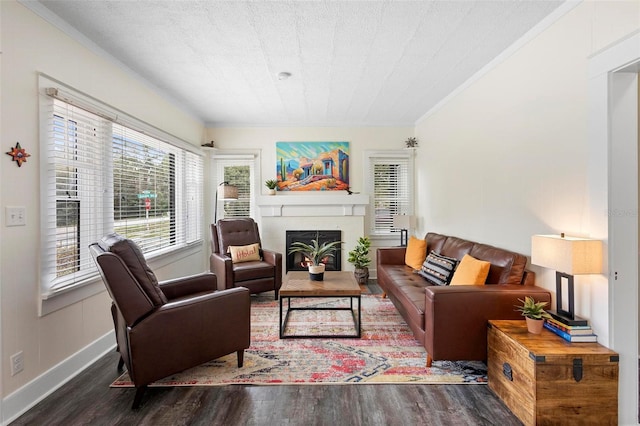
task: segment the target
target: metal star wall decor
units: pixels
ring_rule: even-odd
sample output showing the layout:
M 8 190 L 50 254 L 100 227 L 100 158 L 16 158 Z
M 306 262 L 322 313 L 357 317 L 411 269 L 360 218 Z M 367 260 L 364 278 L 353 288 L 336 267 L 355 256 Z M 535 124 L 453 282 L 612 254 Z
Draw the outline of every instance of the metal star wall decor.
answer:
M 13 161 L 17 162 L 18 167 L 21 167 L 22 163 L 27 161 L 27 157 L 30 157 L 30 154 L 27 153 L 25 149 L 22 148 L 19 142 L 16 142 L 16 146 L 10 149 L 12 150 L 10 151 L 5 154 L 9 155 L 13 157 Z

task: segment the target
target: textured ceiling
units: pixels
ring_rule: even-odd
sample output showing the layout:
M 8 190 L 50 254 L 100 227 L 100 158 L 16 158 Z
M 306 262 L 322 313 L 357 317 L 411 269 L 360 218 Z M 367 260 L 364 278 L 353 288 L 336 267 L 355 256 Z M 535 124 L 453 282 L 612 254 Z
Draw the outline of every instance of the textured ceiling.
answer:
M 314 1 L 113 1 L 43 0 L 39 2 L 73 28 L 209 125 L 336 125 L 343 126 L 412 125 L 439 102 L 558 7 L 562 1 Z M 279 81 L 277 74 L 283 71 L 290 72 L 293 77 Z

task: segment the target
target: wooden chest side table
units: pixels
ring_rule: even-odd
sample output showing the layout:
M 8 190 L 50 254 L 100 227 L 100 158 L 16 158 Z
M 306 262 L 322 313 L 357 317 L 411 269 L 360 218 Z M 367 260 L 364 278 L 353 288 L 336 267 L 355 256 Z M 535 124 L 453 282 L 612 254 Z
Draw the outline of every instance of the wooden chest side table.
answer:
M 524 320 L 490 320 L 488 326 L 488 385 L 525 425 L 548 424 L 580 424 L 617 425 L 618 413 L 618 354 L 597 343 L 570 343 L 546 329 L 539 335 L 528 333 Z

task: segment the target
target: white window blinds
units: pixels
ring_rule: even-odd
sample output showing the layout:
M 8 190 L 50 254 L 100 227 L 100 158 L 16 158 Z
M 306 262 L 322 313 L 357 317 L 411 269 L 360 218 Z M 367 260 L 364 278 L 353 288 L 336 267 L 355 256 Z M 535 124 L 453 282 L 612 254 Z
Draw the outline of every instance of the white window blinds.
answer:
M 373 210 L 370 222 L 370 235 L 389 235 L 398 231 L 393 226 L 393 215 L 411 215 L 413 208 L 412 196 L 413 192 L 412 184 L 413 176 L 412 158 L 409 154 L 387 152 L 368 153 L 368 173 L 369 191 L 372 195 Z
M 107 114 L 91 111 L 48 96 L 41 104 L 42 122 L 42 233 L 42 276 L 41 291 L 44 299 L 65 289 L 81 285 L 98 274 L 87 246 L 111 232 L 116 232 L 136 241 L 146 255 L 176 249 L 201 239 L 203 222 L 203 161 L 201 156 L 155 137 L 112 121 Z
M 105 232 L 104 216 L 106 206 L 103 178 L 109 167 L 109 162 L 103 160 L 107 154 L 104 148 L 109 139 L 110 124 L 96 115 L 53 99 L 46 112 L 46 154 L 41 157 L 46 163 L 43 190 L 46 194 L 46 202 L 42 208 L 43 216 L 42 225 L 44 252 L 42 258 L 43 277 L 48 289 L 83 280 L 96 272 L 95 265 L 86 248 L 92 241 L 96 241 Z

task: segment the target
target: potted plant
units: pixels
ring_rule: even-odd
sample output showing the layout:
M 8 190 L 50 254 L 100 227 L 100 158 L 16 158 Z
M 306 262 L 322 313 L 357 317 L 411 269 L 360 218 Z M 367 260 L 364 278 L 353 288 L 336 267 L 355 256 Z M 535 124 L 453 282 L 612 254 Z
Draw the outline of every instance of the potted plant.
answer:
M 292 243 L 288 254 L 295 253 L 301 253 L 305 258 L 310 274 L 310 280 L 315 281 L 323 281 L 325 268 L 325 261 L 335 255 L 335 252 L 338 248 L 340 241 L 326 242 L 319 244 L 317 235 L 316 239 L 311 240 L 311 243 L 297 242 Z
M 525 317 L 527 324 L 528 331 L 535 334 L 540 334 L 543 327 L 544 318 L 552 318 L 544 309 L 548 302 L 536 302 L 532 297 L 526 296 L 524 300 L 518 299 L 523 305 L 516 305 L 517 310 Z
M 354 265 L 355 269 L 354 274 L 356 279 L 359 284 L 366 284 L 369 277 L 369 272 L 368 267 L 372 261 L 369 257 L 369 251 L 371 243 L 370 239 L 367 237 L 360 237 L 354 249 L 348 253 L 348 262 Z
M 269 194 L 271 195 L 275 195 L 278 184 L 277 180 L 271 179 L 265 181 L 265 185 L 269 190 Z

